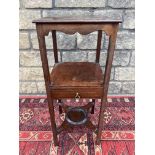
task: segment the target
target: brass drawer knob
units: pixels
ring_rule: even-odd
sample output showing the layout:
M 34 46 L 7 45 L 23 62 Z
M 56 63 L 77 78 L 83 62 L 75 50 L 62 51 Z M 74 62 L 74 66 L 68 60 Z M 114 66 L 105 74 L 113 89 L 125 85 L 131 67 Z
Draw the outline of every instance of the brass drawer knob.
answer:
M 78 92 L 77 92 L 75 96 L 75 101 L 78 102 L 79 102 L 80 98 L 80 96 Z

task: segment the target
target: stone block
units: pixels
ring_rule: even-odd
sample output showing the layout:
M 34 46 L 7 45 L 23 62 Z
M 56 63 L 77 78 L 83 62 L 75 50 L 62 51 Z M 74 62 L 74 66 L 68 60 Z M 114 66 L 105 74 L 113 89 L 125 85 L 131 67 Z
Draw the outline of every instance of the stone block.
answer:
M 78 33 L 77 34 L 77 48 L 82 49 L 96 49 L 97 47 L 97 32 L 92 32 L 94 33 L 91 33 L 87 35 L 82 35 Z M 104 34 L 103 36 L 101 45 L 101 49 L 103 46 Z
M 41 81 L 45 80 L 43 78 L 43 73 L 42 68 L 27 68 L 23 67 L 19 69 L 19 79 L 22 81 L 29 81 L 33 80 L 37 81 L 38 80 L 43 80 Z
M 75 51 L 77 52 L 73 51 L 65 51 L 67 52 L 62 52 L 62 61 L 65 62 L 71 61 L 71 62 L 86 61 L 87 61 L 87 52 L 85 51 Z
M 20 51 L 19 56 L 20 67 L 21 66 L 31 66 L 29 67 L 36 66 L 40 66 L 41 68 L 41 60 L 39 51 Z
M 124 15 L 123 28 L 126 29 L 134 29 L 135 27 L 135 11 L 133 10 L 126 10 Z
M 125 32 L 121 31 L 123 32 L 118 32 L 118 35 L 116 43 L 116 49 L 134 49 L 135 47 L 135 36 L 134 32 L 130 32 L 126 31 L 128 32 L 124 31 Z
M 76 35 L 75 34 L 71 35 L 66 34 L 61 32 L 60 32 L 58 33 L 57 34 L 57 43 L 58 49 L 75 49 L 76 43 Z
M 37 92 L 41 94 L 46 94 L 45 83 L 46 82 L 37 82 Z
M 37 93 L 37 89 L 36 82 L 20 82 L 19 87 L 19 92 L 22 94 L 32 94 Z
M 114 80 L 114 73 L 115 71 L 113 66 L 111 69 L 111 71 L 110 80 Z M 101 67 L 103 75 L 105 72 L 105 67 Z
M 38 38 L 37 37 L 37 33 L 36 32 L 32 32 L 31 35 L 31 40 L 33 49 L 39 49 Z M 46 48 L 49 49 L 53 49 L 53 47 L 52 36 L 50 32 L 48 36 L 45 36 Z
M 22 49 L 26 49 L 30 48 L 29 38 L 28 33 L 24 32 L 20 32 L 19 35 L 19 48 Z
M 100 64 L 101 66 L 105 66 L 106 63 L 107 53 L 102 51 L 100 54 Z M 93 62 L 95 62 L 96 58 L 96 51 L 90 51 L 92 52 L 88 52 L 88 61 Z
M 98 1 L 90 0 L 56 0 L 55 2 L 55 6 L 58 7 L 94 7 L 92 8 L 99 7 L 105 7 L 106 1 L 104 0 L 96 0 Z
M 122 20 L 123 14 L 123 10 L 111 10 L 113 9 L 109 10 L 110 9 L 106 10 L 105 9 L 103 10 L 95 10 L 93 13 L 93 15 L 98 16 L 105 16 L 111 19 L 117 20 L 115 19 Z
M 113 66 L 127 66 L 129 64 L 130 56 L 130 52 L 126 51 L 115 51 L 114 56 L 113 62 Z M 107 52 L 101 52 L 100 55 L 100 64 L 101 66 L 105 66 L 107 57 Z M 96 51 L 90 51 L 92 52 L 88 52 L 88 61 L 95 62 L 96 56 Z
M 135 92 L 135 82 L 123 82 L 122 85 L 122 93 L 125 94 L 134 94 Z
M 75 47 L 76 42 L 75 41 L 75 34 L 73 35 L 68 35 L 61 32 L 57 32 L 57 48 L 60 49 L 74 49 Z M 39 46 L 36 32 L 34 32 L 31 34 L 31 38 L 33 49 L 39 49 Z M 53 46 L 52 35 L 50 32 L 49 35 L 45 37 L 46 47 L 48 49 L 53 49 Z
M 134 49 L 135 47 L 135 34 L 134 32 L 126 31 L 119 31 L 117 35 L 116 41 L 116 45 L 115 49 L 125 49 L 123 50 L 128 49 Z M 105 39 L 104 47 L 107 49 L 108 48 L 109 36 L 106 36 Z
M 122 85 L 121 82 L 117 82 L 111 81 L 109 84 L 108 94 L 120 94 L 121 89 Z
M 113 8 L 134 8 L 135 6 L 135 0 L 108 0 L 108 6 L 112 7 Z
M 113 66 L 127 66 L 129 64 L 130 56 L 130 52 L 126 51 L 115 51 L 113 61 Z
M 115 68 L 115 80 L 123 80 L 130 81 L 135 79 L 135 69 L 131 67 L 119 67 Z
M 135 66 L 135 52 L 133 50 L 132 55 L 130 61 L 130 66 Z
M 21 0 L 19 0 L 19 9 L 23 8 L 23 1 Z
M 31 22 L 36 19 L 41 18 L 41 14 L 40 10 L 20 10 L 19 15 L 19 28 L 22 29 L 35 29 L 35 24 Z
M 23 0 L 23 6 L 26 8 L 52 8 L 52 0 L 36 0 L 38 1 L 34 0 Z
M 41 61 L 40 52 L 38 51 L 20 51 L 19 57 L 20 59 L 20 65 L 22 66 L 26 66 L 33 67 L 37 66 L 41 67 L 42 65 Z M 54 56 L 53 51 L 49 51 L 48 53 L 47 51 L 48 61 L 49 65 L 52 66 L 53 66 L 55 61 L 54 60 Z M 59 62 L 61 58 L 60 57 L 60 53 L 58 53 L 58 54 Z
M 92 15 L 92 11 L 88 10 L 82 10 L 78 9 L 74 10 L 62 9 L 64 10 L 43 10 L 43 17 L 49 17 L 53 16 L 57 17 L 62 16 L 83 16 L 81 17 L 85 16 Z
M 37 34 L 36 32 L 33 32 L 30 34 L 32 46 L 33 49 L 39 49 L 39 45 L 38 41 Z M 47 47 L 47 49 L 48 49 L 48 48 Z

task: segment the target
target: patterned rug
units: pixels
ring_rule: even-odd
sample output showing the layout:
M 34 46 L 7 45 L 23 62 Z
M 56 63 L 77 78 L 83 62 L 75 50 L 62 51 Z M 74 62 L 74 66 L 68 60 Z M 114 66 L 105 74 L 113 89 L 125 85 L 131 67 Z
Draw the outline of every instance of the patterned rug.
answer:
M 101 139 L 102 139 L 100 146 L 95 144 L 96 135 L 91 131 L 85 128 L 75 128 L 72 133 L 62 132 L 59 136 L 59 147 L 55 147 L 53 143 L 52 136 L 51 127 L 49 119 L 49 115 L 47 101 L 46 97 L 40 96 L 41 97 L 33 96 L 30 97 L 26 96 L 21 96 L 19 101 L 20 113 L 20 120 L 19 151 L 19 155 L 135 155 L 134 136 L 134 120 L 135 116 L 134 111 L 135 104 L 134 103 L 134 97 L 108 97 L 108 103 L 106 109 L 104 113 L 104 125 Z M 93 124 L 97 124 L 100 105 L 100 100 L 97 98 L 95 106 L 95 113 L 88 116 L 91 120 Z M 64 113 L 60 115 L 58 111 L 58 107 L 55 101 L 55 112 L 56 120 L 58 127 L 62 123 L 65 117 Z M 80 106 L 84 105 L 88 103 L 88 99 L 82 99 L 78 104 L 77 102 L 75 106 Z M 63 101 L 65 104 L 74 106 L 75 104 L 72 100 L 67 99 Z

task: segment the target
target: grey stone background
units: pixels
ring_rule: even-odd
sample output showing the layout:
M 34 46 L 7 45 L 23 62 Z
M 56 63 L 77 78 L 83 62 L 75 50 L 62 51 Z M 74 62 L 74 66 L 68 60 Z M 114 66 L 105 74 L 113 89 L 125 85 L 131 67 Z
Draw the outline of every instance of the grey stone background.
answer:
M 41 64 L 37 37 L 36 33 L 35 24 L 32 24 L 32 20 L 37 19 L 43 17 L 52 16 L 75 15 L 80 15 L 84 16 L 89 15 L 106 15 L 114 17 L 121 17 L 123 22 L 120 26 L 117 39 L 113 65 L 109 90 L 109 94 L 116 95 L 125 95 L 134 94 L 134 72 L 135 60 L 134 43 L 135 45 L 134 36 L 135 29 L 134 20 L 135 18 L 134 13 L 134 9 L 135 5 L 134 0 L 36 0 L 20 0 L 20 10 L 19 19 L 20 17 L 19 26 L 20 30 L 19 35 L 20 61 L 19 59 L 20 67 L 20 94 L 45 94 L 45 89 Z M 97 38 L 97 34 L 95 31 L 87 36 L 84 36 L 77 33 L 73 35 L 67 35 L 63 33 L 58 32 L 57 34 L 59 54 L 59 61 L 95 61 L 95 51 Z M 108 37 L 104 33 L 103 35 L 101 58 L 100 63 L 103 67 L 103 71 L 104 69 L 106 56 L 107 42 Z M 54 61 L 52 50 L 52 44 L 51 33 L 46 39 L 47 44 L 48 54 L 49 63 L 52 68 Z

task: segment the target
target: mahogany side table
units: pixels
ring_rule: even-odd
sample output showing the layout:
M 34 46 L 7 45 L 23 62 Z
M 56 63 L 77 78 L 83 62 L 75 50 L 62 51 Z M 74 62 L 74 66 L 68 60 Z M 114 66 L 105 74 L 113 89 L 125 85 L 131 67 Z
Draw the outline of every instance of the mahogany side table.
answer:
M 110 19 L 104 16 L 91 16 L 86 17 L 53 17 L 38 19 L 33 21 L 36 25 L 37 32 L 40 52 L 43 70 L 46 89 L 50 116 L 53 135 L 54 144 L 58 146 L 58 140 L 57 136 L 61 131 L 66 130 L 70 131 L 76 126 L 84 125 L 89 128 L 93 129 L 97 135 L 96 144 L 99 144 L 100 142 L 101 135 L 103 123 L 103 116 L 107 101 L 107 96 L 109 84 L 111 70 L 114 52 L 117 33 L 119 24 L 122 21 L 118 19 Z M 67 34 L 73 34 L 77 32 L 83 35 L 86 35 L 97 30 L 98 36 L 96 54 L 96 62 L 58 62 L 58 57 L 57 44 L 56 33 L 58 30 Z M 102 37 L 102 30 L 109 36 L 109 43 L 107 53 L 107 57 L 105 70 L 103 74 L 99 63 L 100 57 L 100 53 Z M 49 67 L 46 48 L 45 37 L 50 33 L 48 32 L 52 32 L 53 46 L 53 50 L 55 62 L 53 69 L 50 73 Z M 75 98 L 76 100 L 80 98 L 91 98 L 93 102 L 89 102 L 86 106 L 75 107 L 71 107 L 64 104 L 61 99 L 64 98 Z M 94 114 L 95 98 L 101 98 L 101 104 L 99 116 L 99 121 L 97 126 L 93 125 L 87 116 L 89 112 Z M 59 109 L 59 113 L 65 112 L 66 116 L 64 121 L 60 127 L 57 127 L 55 120 L 53 100 L 58 99 Z

